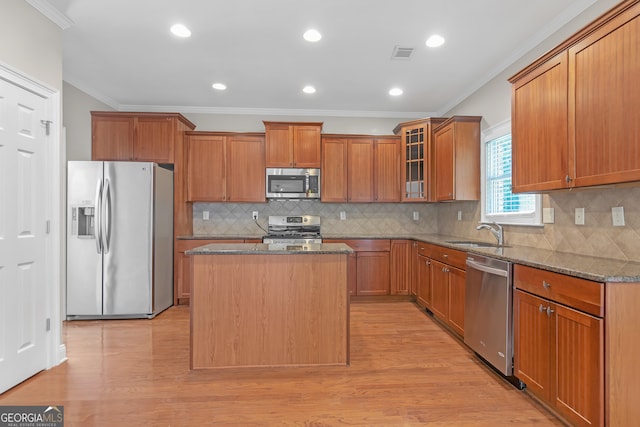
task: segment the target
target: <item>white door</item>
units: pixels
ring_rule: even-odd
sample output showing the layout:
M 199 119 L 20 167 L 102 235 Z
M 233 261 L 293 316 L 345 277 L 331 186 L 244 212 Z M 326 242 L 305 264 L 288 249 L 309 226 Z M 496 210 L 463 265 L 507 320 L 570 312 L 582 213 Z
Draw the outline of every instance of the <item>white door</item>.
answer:
M 46 231 L 46 193 L 47 183 L 45 174 L 47 150 L 46 145 L 50 140 L 40 120 L 46 119 L 47 104 L 45 99 L 0 77 L 0 393 L 46 368 L 47 360 L 46 325 L 46 308 L 47 282 L 52 279 L 46 277 L 45 257 L 47 240 Z

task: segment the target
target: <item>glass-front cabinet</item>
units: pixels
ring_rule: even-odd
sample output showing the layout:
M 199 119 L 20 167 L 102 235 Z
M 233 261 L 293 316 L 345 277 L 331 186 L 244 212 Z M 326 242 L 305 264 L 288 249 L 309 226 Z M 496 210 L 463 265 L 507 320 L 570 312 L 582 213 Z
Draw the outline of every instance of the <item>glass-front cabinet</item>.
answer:
M 402 202 L 417 202 L 434 201 L 433 190 L 433 169 L 432 165 L 433 151 L 433 129 L 443 122 L 446 118 L 427 118 L 408 122 L 401 123 L 394 129 L 394 133 L 401 136 L 405 164 L 402 170 Z

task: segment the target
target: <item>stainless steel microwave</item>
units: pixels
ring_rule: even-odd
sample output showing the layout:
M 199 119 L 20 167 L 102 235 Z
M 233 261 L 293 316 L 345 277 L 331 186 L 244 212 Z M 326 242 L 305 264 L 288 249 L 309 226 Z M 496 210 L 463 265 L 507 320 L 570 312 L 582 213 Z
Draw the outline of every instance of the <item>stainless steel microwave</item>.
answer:
M 266 197 L 269 199 L 320 199 L 320 168 L 266 168 Z

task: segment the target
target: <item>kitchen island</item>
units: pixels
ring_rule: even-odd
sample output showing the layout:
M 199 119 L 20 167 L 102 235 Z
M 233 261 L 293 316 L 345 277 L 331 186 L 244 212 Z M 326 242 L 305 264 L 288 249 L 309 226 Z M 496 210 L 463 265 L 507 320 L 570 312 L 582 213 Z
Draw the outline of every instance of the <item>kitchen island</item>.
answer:
M 344 244 L 289 245 L 240 244 L 212 244 L 186 251 L 191 258 L 191 298 L 190 369 L 237 367 L 332 365 L 349 365 L 349 331 L 348 256 L 353 250 Z

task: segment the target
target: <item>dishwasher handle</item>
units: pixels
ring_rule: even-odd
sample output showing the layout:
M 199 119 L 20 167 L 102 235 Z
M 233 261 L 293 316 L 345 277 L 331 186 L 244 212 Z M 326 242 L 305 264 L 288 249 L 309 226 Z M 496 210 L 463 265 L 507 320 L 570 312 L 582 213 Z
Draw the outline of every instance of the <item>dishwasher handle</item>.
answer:
M 466 265 L 474 269 L 495 275 L 503 277 L 508 277 L 508 271 L 488 266 L 474 261 L 469 259 L 466 260 Z

